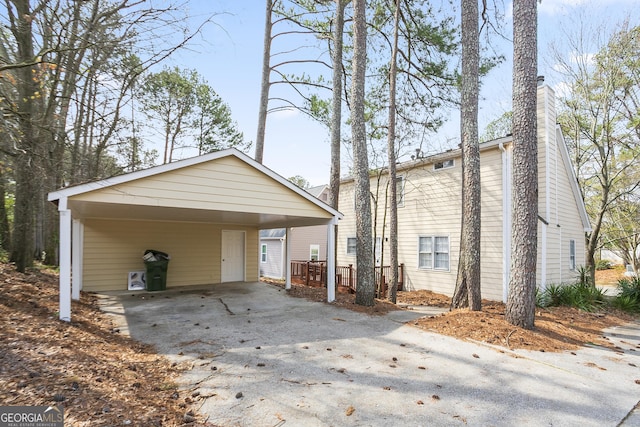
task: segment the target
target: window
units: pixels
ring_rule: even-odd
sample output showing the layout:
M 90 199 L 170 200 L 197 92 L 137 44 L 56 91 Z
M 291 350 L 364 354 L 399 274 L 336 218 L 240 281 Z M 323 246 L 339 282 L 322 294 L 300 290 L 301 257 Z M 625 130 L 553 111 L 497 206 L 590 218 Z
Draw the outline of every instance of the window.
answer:
M 351 255 L 355 256 L 356 254 L 356 238 L 354 237 L 351 237 L 347 238 L 347 255 Z
M 318 261 L 319 259 L 319 254 L 320 248 L 318 244 L 311 244 L 310 247 L 310 260 L 313 261 Z
M 443 169 L 450 168 L 454 167 L 455 163 L 454 164 L 454 159 L 450 159 L 442 162 L 435 163 L 434 166 L 434 170 L 439 170 Z
M 575 239 L 574 241 L 573 239 L 569 241 L 569 262 L 570 270 L 575 271 L 576 269 L 576 254 Z
M 261 263 L 266 263 L 267 261 L 267 244 L 261 244 Z
M 397 199 L 396 197 L 397 206 L 400 207 L 404 206 L 404 177 L 400 176 L 396 177 L 396 189 Z
M 433 246 L 433 241 L 431 237 L 419 237 L 419 258 L 418 267 L 420 268 L 433 269 L 433 251 L 432 244 Z
M 419 236 L 418 258 L 418 267 L 422 269 L 449 270 L 449 236 Z

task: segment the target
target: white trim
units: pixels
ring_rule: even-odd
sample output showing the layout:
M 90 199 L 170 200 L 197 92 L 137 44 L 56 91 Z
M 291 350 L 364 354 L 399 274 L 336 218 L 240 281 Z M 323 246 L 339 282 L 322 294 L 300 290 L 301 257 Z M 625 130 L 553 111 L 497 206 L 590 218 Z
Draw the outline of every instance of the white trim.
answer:
M 285 241 L 284 249 L 285 255 L 285 290 L 291 290 L 291 241 L 290 234 L 292 230 L 290 226 L 286 228 Z
M 59 320 L 71 322 L 71 227 L 72 221 L 71 212 L 67 207 L 67 197 L 61 198 L 58 206 L 59 214 L 59 229 L 60 233 L 59 238 L 59 258 L 60 263 L 59 274 Z
M 338 223 L 338 217 L 334 217 L 327 225 L 327 255 L 326 259 L 327 273 L 327 302 L 331 302 L 335 301 L 335 289 L 336 285 L 335 281 L 336 277 L 336 267 L 335 263 L 336 253 L 336 227 Z
M 260 264 L 266 264 L 268 260 L 268 245 L 265 243 L 260 243 Z M 263 257 L 264 255 L 264 259 L 263 261 Z M 264 247 L 264 252 L 263 250 Z
M 499 147 L 502 153 L 502 177 L 503 199 L 503 224 L 502 228 L 503 240 L 503 275 L 503 303 L 507 301 L 510 276 L 511 261 L 510 257 L 511 253 L 511 222 L 512 208 L 511 204 L 512 200 L 511 171 L 511 163 L 510 150 L 500 142 Z
M 72 284 L 72 300 L 80 300 L 80 292 L 83 286 L 83 262 L 84 240 L 84 224 L 80 221 L 76 219 L 72 219 L 72 240 L 71 257 L 72 259 L 71 264 L 72 272 L 71 276 Z

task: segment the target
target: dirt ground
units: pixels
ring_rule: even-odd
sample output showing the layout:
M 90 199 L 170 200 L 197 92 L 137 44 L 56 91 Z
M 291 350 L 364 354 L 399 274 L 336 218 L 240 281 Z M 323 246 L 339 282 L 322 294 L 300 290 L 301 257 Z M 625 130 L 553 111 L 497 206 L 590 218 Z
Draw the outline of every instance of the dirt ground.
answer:
M 182 395 L 173 380 L 181 372 L 181 367 L 170 364 L 167 359 L 156 354 L 154 349 L 122 336 L 114 328 L 108 315 L 100 311 L 95 296 L 83 293 L 81 301 L 72 303 L 72 323 L 58 321 L 58 276 L 54 272 L 33 270 L 25 274 L 18 273 L 12 265 L 0 263 L 0 389 L 0 404 L 5 405 L 64 405 L 65 409 L 65 426 L 112 426 L 117 425 L 152 426 L 207 425 L 196 420 L 198 416 L 193 406 L 194 397 Z
M 72 302 L 73 319 L 70 323 L 58 321 L 58 277 L 55 272 L 35 269 L 25 274 L 17 273 L 12 265 L 0 263 L 0 384 L 0 402 L 4 405 L 62 405 L 66 407 L 65 420 L 67 426 L 109 426 L 118 425 L 171 426 L 211 426 L 197 412 L 198 396 L 179 391 L 173 379 L 188 367 L 173 364 L 155 353 L 154 349 L 120 335 L 108 315 L 100 311 L 95 295 L 83 294 L 81 300 Z M 413 321 L 412 326 L 463 339 L 480 341 L 506 348 L 523 348 L 542 351 L 570 351 L 588 343 L 611 346 L 602 335 L 602 328 L 635 320 L 630 316 L 620 312 L 586 313 L 567 308 L 539 309 L 536 314 L 536 330 L 528 331 L 510 325 L 504 319 L 504 304 L 485 301 L 482 312 L 458 310 Z M 423 305 L 449 306 L 449 297 L 424 291 L 399 292 L 398 299 L 399 305 Z M 353 294 L 339 293 L 335 305 L 347 309 L 378 315 L 403 308 L 378 299 L 373 307 L 356 306 Z M 325 289 L 294 285 L 289 295 L 323 302 L 326 295 Z

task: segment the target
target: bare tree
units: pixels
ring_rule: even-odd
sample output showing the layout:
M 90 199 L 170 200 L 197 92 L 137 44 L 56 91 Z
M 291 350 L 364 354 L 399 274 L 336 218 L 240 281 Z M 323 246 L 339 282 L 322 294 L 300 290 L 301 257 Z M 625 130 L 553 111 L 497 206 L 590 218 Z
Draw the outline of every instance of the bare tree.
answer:
M 537 88 L 537 0 L 514 0 L 513 7 L 514 56 L 513 73 L 513 207 L 511 271 L 505 318 L 514 325 L 529 329 L 534 328 L 537 248 L 538 195 L 537 126 L 536 116 Z
M 65 152 L 71 136 L 88 142 L 99 139 L 101 143 L 86 150 L 97 159 L 102 158 L 102 151 L 120 123 L 119 109 L 123 98 L 112 100 L 111 107 L 98 115 L 96 97 L 98 86 L 114 86 L 122 82 L 107 73 L 107 59 L 119 56 L 125 50 L 135 45 L 138 51 L 145 54 L 143 69 L 166 58 L 199 30 L 185 31 L 186 37 L 171 47 L 157 49 L 152 46 L 168 28 L 174 30 L 180 21 L 168 16 L 178 12 L 179 7 L 166 3 L 163 8 L 141 7 L 139 2 L 110 2 L 102 0 L 75 1 L 63 0 L 56 2 L 45 1 L 8 0 L 0 11 L 0 17 L 7 30 L 0 35 L 2 62 L 0 69 L 14 76 L 10 90 L 4 91 L 2 99 L 4 116 L 14 129 L 12 143 L 5 152 L 12 158 L 16 191 L 16 207 L 14 213 L 14 243 L 11 256 L 20 271 L 31 265 L 35 256 L 46 254 L 45 262 L 56 263 L 57 225 L 55 207 L 45 201 L 47 192 L 63 185 L 68 170 Z M 84 112 L 84 120 L 74 121 L 71 115 Z M 130 79 L 122 84 L 123 94 L 129 87 Z M 84 126 L 82 132 L 77 132 L 76 124 Z M 104 126 L 99 128 L 96 124 L 99 120 Z
M 481 310 L 480 246 L 481 215 L 480 177 L 480 159 L 478 133 L 479 68 L 480 64 L 479 45 L 479 17 L 477 0 L 462 0 L 462 37 L 461 114 L 462 168 L 462 209 L 460 255 L 456 285 L 451 304 L 452 308 L 468 307 L 476 311 Z
M 332 67 L 333 65 L 331 116 L 330 130 L 331 160 L 329 186 L 329 203 L 334 209 L 338 209 L 339 190 L 340 186 L 341 144 L 342 111 L 343 71 L 343 39 L 346 3 L 351 0 L 335 0 L 336 6 L 335 16 L 333 24 L 333 36 Z
M 578 35 L 565 37 L 565 43 L 570 46 L 572 60 L 568 60 L 566 53 L 556 49 L 553 56 L 570 91 L 562 98 L 562 108 L 559 119 L 573 156 L 576 172 L 593 230 L 586 235 L 586 266 L 590 275 L 590 282 L 595 283 L 595 255 L 605 242 L 623 242 L 625 222 L 620 220 L 627 216 L 631 201 L 637 200 L 637 193 L 640 188 L 637 167 L 640 156 L 640 128 L 637 124 L 639 119 L 640 91 L 640 26 L 630 27 L 628 21 L 617 25 L 614 33 L 607 35 L 604 27 L 598 29 L 582 28 Z
M 389 109 L 388 140 L 387 151 L 389 166 L 389 180 L 390 186 L 389 203 L 390 207 L 389 214 L 389 231 L 390 235 L 389 250 L 390 265 L 389 290 L 388 299 L 394 303 L 396 302 L 398 286 L 398 250 L 397 231 L 398 225 L 397 202 L 397 188 L 396 183 L 397 179 L 396 164 L 396 94 L 397 72 L 397 65 L 400 11 L 400 0 L 395 0 L 393 44 L 389 72 Z

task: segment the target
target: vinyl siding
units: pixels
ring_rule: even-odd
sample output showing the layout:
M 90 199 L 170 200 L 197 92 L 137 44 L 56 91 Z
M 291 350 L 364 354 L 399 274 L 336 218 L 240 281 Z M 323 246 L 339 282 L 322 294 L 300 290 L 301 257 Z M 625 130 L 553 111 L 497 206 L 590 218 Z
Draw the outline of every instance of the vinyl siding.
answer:
M 290 215 L 331 217 L 330 213 L 287 188 L 234 156 L 230 156 L 203 163 L 73 196 L 71 200 L 150 206 L 173 207 L 222 211 L 259 213 L 266 214 L 279 214 L 285 207 Z
M 282 279 L 285 275 L 283 270 L 284 262 L 283 256 L 284 250 L 283 246 L 285 241 L 278 239 L 262 239 L 261 244 L 267 244 L 267 259 L 265 263 L 260 262 L 260 276 L 278 279 Z
M 310 246 L 313 244 L 319 245 L 319 261 L 326 261 L 327 241 L 327 226 L 323 225 L 318 226 L 302 227 L 296 227 L 291 230 L 291 260 L 310 260 Z
M 247 281 L 258 281 L 258 230 L 252 229 L 199 223 L 119 220 L 87 219 L 84 224 L 83 289 L 87 291 L 121 290 L 127 288 L 127 272 L 145 269 L 142 257 L 146 249 L 159 250 L 170 254 L 167 276 L 167 287 L 219 283 L 221 275 L 221 235 L 223 229 L 236 229 L 245 231 L 246 246 L 245 261 L 245 276 Z
M 461 204 L 461 178 L 460 159 L 456 157 L 454 167 L 435 171 L 432 164 L 427 163 L 413 169 L 401 171 L 398 175 L 404 177 L 404 205 L 398 208 L 398 242 L 399 262 L 405 265 L 405 287 L 409 290 L 427 289 L 448 295 L 452 295 L 455 285 L 459 255 Z M 481 244 L 483 297 L 502 300 L 502 160 L 501 151 L 497 148 L 481 153 L 482 213 L 482 235 L 491 238 L 483 238 Z M 347 181 L 341 185 L 339 207 L 345 218 L 340 222 L 337 248 L 339 265 L 355 264 L 355 257 L 346 255 L 347 237 L 355 237 L 354 193 L 353 182 Z M 449 237 L 449 271 L 418 268 L 418 240 L 420 236 L 437 236 Z M 384 246 L 383 264 L 388 265 L 388 226 L 383 237 L 384 197 L 388 179 L 386 175 L 379 180 L 374 177 L 371 182 L 371 192 L 380 195 L 376 236 L 381 237 Z

